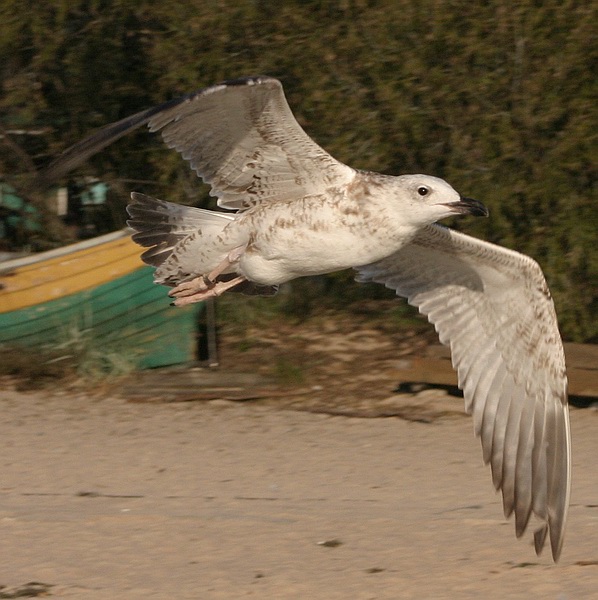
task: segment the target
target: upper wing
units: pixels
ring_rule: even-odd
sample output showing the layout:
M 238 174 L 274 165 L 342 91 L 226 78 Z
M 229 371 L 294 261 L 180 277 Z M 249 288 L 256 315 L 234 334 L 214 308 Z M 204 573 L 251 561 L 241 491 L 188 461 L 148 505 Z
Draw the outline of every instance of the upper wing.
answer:
M 436 225 L 423 229 L 410 244 L 387 258 L 359 268 L 358 280 L 383 283 L 413 304 L 434 324 L 442 343 L 450 345 L 453 363 L 458 373 L 459 386 L 463 389 L 467 411 L 473 414 L 476 435 L 481 437 L 485 463 L 491 462 L 494 487 L 502 489 L 505 517 L 515 513 L 517 537 L 522 536 L 532 512 L 544 523 L 534 534 L 535 548 L 539 555 L 549 532 L 553 558 L 557 560 L 561 551 L 570 493 L 570 439 L 564 354 L 552 300 L 540 267 L 531 258 Z
M 316 144 L 297 123 L 286 101 L 281 83 L 277 80 L 266 76 L 228 81 L 208 88 L 136 114 L 104 128 L 94 135 L 70 148 L 50 166 L 42 176 L 47 181 L 54 180 L 83 162 L 92 155 L 138 127 L 147 124 L 151 131 L 160 131 L 167 145 L 181 153 L 198 175 L 211 185 L 220 207 L 243 210 L 261 201 L 291 199 L 321 193 L 329 187 L 350 182 L 354 175 L 354 170 L 336 160 Z

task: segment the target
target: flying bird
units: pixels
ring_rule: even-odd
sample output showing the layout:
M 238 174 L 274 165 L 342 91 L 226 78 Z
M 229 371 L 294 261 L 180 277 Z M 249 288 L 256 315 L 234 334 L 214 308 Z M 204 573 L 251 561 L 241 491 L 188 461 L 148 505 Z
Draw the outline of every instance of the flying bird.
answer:
M 180 153 L 199 177 L 209 184 L 219 207 L 233 212 L 213 211 L 178 205 L 133 192 L 128 210 L 134 240 L 146 249 L 141 258 L 155 269 L 155 282 L 170 286 L 175 305 L 184 305 L 220 295 L 228 290 L 270 296 L 280 284 L 298 277 L 355 268 L 358 281 L 382 283 L 417 307 L 433 323 L 443 344 L 449 345 L 467 410 L 473 417 L 475 434 L 481 438 L 484 461 L 490 464 L 495 488 L 502 491 L 504 516 L 515 515 L 516 536 L 521 537 L 532 519 L 535 523 L 534 546 L 539 555 L 548 537 L 555 562 L 561 553 L 570 493 L 570 435 L 564 354 L 552 298 L 539 265 L 530 257 L 443 227 L 435 222 L 453 215 L 488 215 L 483 203 L 461 195 L 440 178 L 416 174 L 395 177 L 357 170 L 338 162 L 307 135 L 294 118 L 279 81 L 269 77 L 249 77 L 218 84 L 144 111 L 110 125 L 65 152 L 45 171 L 46 180 L 56 179 L 114 141 L 143 124 L 160 133 L 167 145 Z

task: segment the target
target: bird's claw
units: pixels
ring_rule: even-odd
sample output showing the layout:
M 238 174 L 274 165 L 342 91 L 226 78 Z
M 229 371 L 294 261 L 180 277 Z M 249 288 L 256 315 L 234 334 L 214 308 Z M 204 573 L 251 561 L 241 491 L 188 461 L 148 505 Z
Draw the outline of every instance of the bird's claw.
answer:
M 188 285 L 184 290 L 176 291 L 183 285 L 191 283 L 195 280 L 181 284 L 173 289 L 168 295 L 173 296 L 177 299 L 172 303 L 176 306 L 183 306 L 202 301 L 219 296 L 226 291 L 245 281 L 245 277 L 239 276 L 229 281 L 212 282 L 208 279 L 212 285 L 201 289 L 197 289 L 197 285 L 193 291 Z M 203 278 L 195 278 L 198 280 Z
M 172 297 L 179 298 L 190 296 L 199 293 L 208 291 L 214 288 L 216 283 L 210 279 L 207 275 L 203 275 L 181 283 L 171 290 L 168 295 Z

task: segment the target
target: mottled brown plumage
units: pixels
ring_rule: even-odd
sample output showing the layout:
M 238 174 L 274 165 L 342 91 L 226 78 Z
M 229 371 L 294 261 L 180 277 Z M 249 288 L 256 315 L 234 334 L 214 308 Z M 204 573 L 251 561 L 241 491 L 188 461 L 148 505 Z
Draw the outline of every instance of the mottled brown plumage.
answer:
M 393 289 L 430 318 L 444 344 L 449 344 L 468 410 L 473 416 L 475 432 L 481 438 L 485 462 L 491 465 L 494 486 L 502 491 L 505 516 L 515 514 L 516 534 L 521 537 L 532 517 L 538 522 L 534 535 L 536 553 L 540 553 L 548 536 L 555 561 L 561 552 L 569 498 L 570 480 L 570 440 L 564 355 L 553 304 L 540 267 L 531 258 L 439 226 L 434 222 L 453 214 L 487 214 L 481 203 L 462 197 L 443 180 L 423 175 L 390 176 L 357 171 L 335 160 L 312 140 L 297 123 L 285 99 L 280 82 L 267 76 L 225 82 L 143 112 L 113 124 L 69 150 L 49 168 L 44 177 L 51 181 L 133 129 L 145 124 L 153 131 L 160 131 L 166 143 L 179 152 L 211 187 L 220 207 L 237 211 L 233 214 L 179 206 L 135 193 L 128 208 L 135 241 L 147 248 L 142 259 L 156 268 L 155 282 L 172 286 L 176 304 L 187 304 L 233 289 L 254 293 L 273 294 L 279 284 L 297 277 L 354 267 L 360 281 L 376 281 Z

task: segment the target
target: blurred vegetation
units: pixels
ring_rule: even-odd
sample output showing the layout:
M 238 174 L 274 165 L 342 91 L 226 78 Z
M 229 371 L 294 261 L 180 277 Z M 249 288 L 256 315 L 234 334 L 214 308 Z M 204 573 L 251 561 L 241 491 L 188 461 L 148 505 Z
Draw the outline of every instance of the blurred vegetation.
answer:
M 95 339 L 92 330 L 81 329 L 75 323 L 66 328 L 60 337 L 51 344 L 36 347 L 0 345 L 0 378 L 7 376 L 14 380 L 20 390 L 52 387 L 56 384 L 74 384 L 79 381 L 89 384 L 97 384 L 104 381 L 110 381 L 127 375 L 138 368 L 130 349 L 119 347 L 117 343 L 108 345 Z
M 20 390 L 37 389 L 53 386 L 57 383 L 73 380 L 77 368 L 70 359 L 65 359 L 60 352 L 42 350 L 36 351 L 34 358 L 30 349 L 15 347 L 0 346 L 0 378 L 9 377 L 16 382 L 16 388 Z
M 44 164 L 97 127 L 176 96 L 228 78 L 265 73 L 280 78 L 300 123 L 328 151 L 351 166 L 394 174 L 424 172 L 445 178 L 464 194 L 481 199 L 491 208 L 491 219 L 465 219 L 450 225 L 534 256 L 543 267 L 553 293 L 565 338 L 598 342 L 598 204 L 596 200 L 596 88 L 597 82 L 596 3 L 571 0 L 528 0 L 475 3 L 464 0 L 103 0 L 2 0 L 0 11 L 4 29 L 0 41 L 0 174 L 19 184 L 19 175 Z M 127 137 L 92 159 L 79 173 L 95 175 L 110 183 L 124 208 L 131 188 L 179 202 L 206 205 L 207 191 L 177 154 L 166 149 L 157 137 L 143 132 Z M 331 277 L 326 292 L 344 300 L 343 288 L 350 274 Z M 42 129 L 45 135 L 9 133 Z

